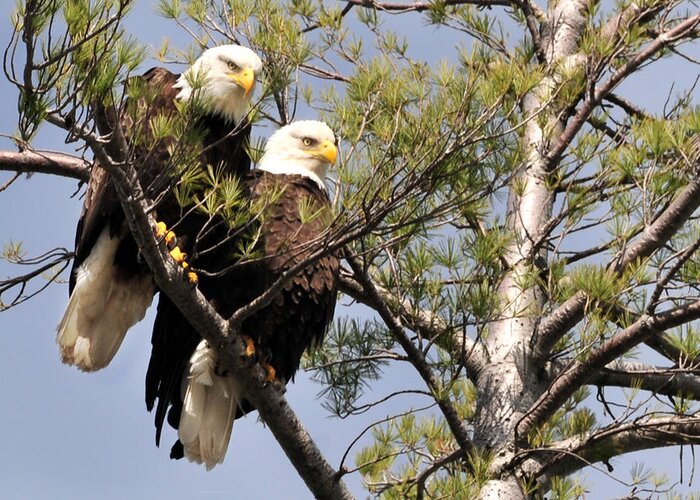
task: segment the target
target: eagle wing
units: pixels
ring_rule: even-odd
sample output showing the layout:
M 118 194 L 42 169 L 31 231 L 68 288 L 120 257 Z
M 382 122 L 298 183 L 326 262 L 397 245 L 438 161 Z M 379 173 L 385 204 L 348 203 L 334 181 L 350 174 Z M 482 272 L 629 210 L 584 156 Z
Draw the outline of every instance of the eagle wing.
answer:
M 95 164 L 92 170 L 75 236 L 75 255 L 69 281 L 69 293 L 73 292 L 78 267 L 85 261 L 103 230 L 108 227 L 111 238 L 123 232 L 124 216 L 116 191 L 107 172 L 99 164 Z M 176 113 L 175 98 L 179 90 L 173 87 L 179 76 L 162 67 L 155 67 L 137 78 L 142 81 L 152 98 L 148 104 L 142 98 L 140 104 L 148 108 L 145 118 L 145 122 L 159 114 Z M 145 146 L 132 146 L 131 155 L 140 177 L 151 179 L 157 177 L 164 166 L 163 157 L 167 150 L 167 144 L 162 142 L 153 147 L 151 141 L 143 139 L 142 143 L 150 145 L 151 152 Z M 127 100 L 120 110 L 121 127 L 127 140 L 130 144 L 134 137 L 134 119 L 128 111 L 130 104 Z M 144 163 L 143 158 L 150 158 Z M 153 161 L 158 157 L 161 161 Z
M 112 180 L 106 170 L 96 164 L 93 168 L 76 232 L 76 250 L 69 281 L 69 301 L 57 330 L 57 340 L 63 361 L 85 371 L 95 371 L 107 366 L 118 350 L 129 328 L 142 319 L 154 295 L 155 285 L 147 267 L 139 258 L 137 245 L 130 232 Z M 153 141 L 150 126 L 154 117 L 159 114 L 176 112 L 175 99 L 177 90 L 173 86 L 178 77 L 163 68 L 156 68 L 127 84 L 127 90 L 138 81 L 144 91 L 138 99 L 126 99 L 120 110 L 120 122 L 130 148 L 128 153 L 149 196 L 154 199 L 160 192 L 166 192 L 170 184 L 158 181 L 164 178 L 170 179 L 168 148 L 170 139 Z

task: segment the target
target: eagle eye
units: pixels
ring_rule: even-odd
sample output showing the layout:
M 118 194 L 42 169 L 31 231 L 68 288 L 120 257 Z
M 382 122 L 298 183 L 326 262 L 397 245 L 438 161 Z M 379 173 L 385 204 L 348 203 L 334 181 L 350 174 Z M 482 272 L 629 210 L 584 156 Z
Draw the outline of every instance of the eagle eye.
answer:
M 304 146 L 308 147 L 313 145 L 316 141 L 308 137 L 304 137 L 302 140 Z
M 236 71 L 239 70 L 239 66 L 235 63 L 231 61 L 228 61 L 227 63 L 228 69 L 232 71 Z

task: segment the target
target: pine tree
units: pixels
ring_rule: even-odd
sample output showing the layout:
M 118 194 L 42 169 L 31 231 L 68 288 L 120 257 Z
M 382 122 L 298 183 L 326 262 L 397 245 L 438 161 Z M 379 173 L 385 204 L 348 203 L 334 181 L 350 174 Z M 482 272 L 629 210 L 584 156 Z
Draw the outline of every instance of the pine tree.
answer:
M 386 498 L 578 498 L 587 488 L 574 474 L 595 464 L 612 469 L 610 459 L 635 451 L 700 443 L 698 298 L 700 230 L 696 217 L 700 199 L 700 110 L 695 93 L 699 62 L 700 10 L 693 0 L 596 2 L 592 0 L 445 0 L 421 2 L 274 0 L 159 0 L 158 13 L 181 26 L 192 39 L 188 48 L 163 45 L 155 55 L 163 60 L 193 60 L 204 47 L 220 43 L 241 43 L 261 54 L 265 65 L 264 91 L 255 109 L 258 122 L 288 123 L 301 110 L 322 116 L 341 137 L 341 162 L 334 181 L 336 214 L 325 250 L 343 249 L 342 294 L 362 306 L 340 310 L 323 347 L 306 360 L 332 414 L 347 418 L 401 397 L 403 410 L 371 426 L 372 444 L 358 448 L 347 435 L 350 457 L 335 468 L 324 459 L 276 387 L 263 384 L 263 374 L 238 363 L 243 347 L 236 333 L 242 317 L 223 318 L 190 286 L 153 237 L 148 212 L 127 154 L 129 146 L 112 117 L 125 98 L 122 82 L 140 72 L 148 52 L 122 26 L 133 2 L 126 0 L 28 0 L 18 6 L 4 74 L 19 89 L 17 151 L 0 152 L 0 169 L 15 172 L 45 172 L 86 180 L 92 156 L 113 175 L 134 234 L 160 286 L 221 351 L 221 362 L 234 373 L 313 494 L 320 498 L 351 498 L 342 477 L 359 472 L 370 493 Z M 0 309 L 18 306 L 55 280 L 71 259 L 68 251 L 52 251 L 34 260 L 24 257 L 19 244 L 7 244 L 3 259 L 32 266 L 32 271 L 0 281 Z M 32 142 L 43 122 L 66 131 L 66 140 L 86 146 L 85 156 L 33 151 Z M 419 60 L 410 55 L 438 28 L 459 40 L 446 59 Z M 388 378 L 407 365 L 420 381 L 396 381 L 392 395 L 373 394 L 373 382 Z M 672 61 L 674 72 L 654 73 L 669 94 L 657 97 L 644 90 L 655 66 Z M 640 468 L 632 479 L 631 495 L 646 487 L 659 492 L 665 485 Z M 387 29 L 388 18 L 420 18 L 425 26 L 411 33 Z M 161 123 L 160 134 L 188 137 L 181 123 Z M 235 188 L 217 191 L 228 211 L 236 211 Z

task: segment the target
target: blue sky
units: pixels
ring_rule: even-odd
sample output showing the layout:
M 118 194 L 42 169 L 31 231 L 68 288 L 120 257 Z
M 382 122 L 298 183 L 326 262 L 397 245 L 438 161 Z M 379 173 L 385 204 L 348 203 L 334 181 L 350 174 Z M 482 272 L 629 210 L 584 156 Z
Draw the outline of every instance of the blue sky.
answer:
M 211 471 L 184 461 L 173 461 L 167 457 L 175 433 L 165 434 L 160 450 L 154 446 L 153 415 L 146 413 L 143 397 L 143 380 L 148 361 L 153 311 L 129 333 L 121 350 L 108 369 L 88 375 L 60 364 L 54 333 L 67 299 L 67 284 L 54 285 L 28 303 L 0 314 L 0 375 L 2 395 L 0 410 L 0 498 L 27 499 L 39 498 L 66 499 L 110 498 L 158 498 L 249 499 L 266 498 L 305 499 L 311 496 L 270 434 L 254 414 L 236 422 L 225 463 Z M 0 194 L 0 245 L 10 240 L 21 241 L 30 256 L 60 245 L 71 249 L 81 202 L 74 194 L 78 185 L 75 181 L 36 174 Z M 370 422 L 382 418 L 399 407 L 386 406 L 357 418 L 342 420 L 330 418 L 316 396 L 321 387 L 312 383 L 302 374 L 286 393 L 291 403 L 330 462 L 336 467 L 348 444 Z M 189 41 L 175 25 L 152 14 L 147 2 L 141 2 L 129 21 L 128 30 L 145 43 L 157 47 L 165 36 L 174 45 L 184 46 Z M 627 96 L 645 106 L 660 109 L 668 87 L 668 79 L 658 76 L 678 69 L 662 65 L 660 73 L 646 73 L 624 85 Z M 449 39 L 424 26 L 426 35 L 414 54 L 422 58 L 446 57 L 454 52 Z M 4 81 L 0 82 L 5 107 L 0 114 L 0 133 L 12 134 L 16 127 L 15 91 Z M 648 466 L 667 469 L 674 480 L 678 478 L 678 449 L 646 454 Z M 391 369 L 388 378 L 372 387 L 377 399 L 414 376 L 407 369 Z M 72 146 L 63 143 L 63 134 L 45 126 L 36 146 L 70 152 Z M 628 490 L 589 472 L 589 482 L 602 497 L 622 495 Z M 5 46 L 10 35 L 9 15 L 11 2 L 0 5 L 0 45 Z M 402 28 L 407 34 L 423 24 L 417 16 L 402 17 Z M 357 474 L 348 477 L 348 484 L 360 499 L 365 497 Z M 617 460 L 621 472 L 630 469 L 633 459 Z M 16 272 L 0 262 L 0 277 Z M 0 149 L 12 149 L 12 142 L 0 138 Z M 685 83 L 698 76 L 679 73 Z M 269 129 L 256 129 L 255 135 L 269 135 Z M 396 403 L 402 407 L 411 405 L 404 400 Z M 8 178 L 0 172 L 0 185 Z M 143 70 L 156 63 L 148 60 Z

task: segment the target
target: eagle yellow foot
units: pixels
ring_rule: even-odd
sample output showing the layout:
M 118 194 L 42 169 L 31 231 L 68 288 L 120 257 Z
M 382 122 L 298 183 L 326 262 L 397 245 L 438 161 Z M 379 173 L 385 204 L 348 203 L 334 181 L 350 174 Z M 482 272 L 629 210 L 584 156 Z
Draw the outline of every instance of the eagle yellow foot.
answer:
M 197 284 L 198 282 L 198 277 L 196 273 L 192 271 L 187 271 L 186 273 L 188 281 L 192 284 Z M 180 263 L 183 269 L 187 270 L 189 267 L 189 263 L 185 261 L 183 261 Z
M 175 246 L 169 253 L 174 260 L 185 270 L 186 270 L 190 267 L 188 262 L 186 260 L 187 254 L 181 251 L 180 246 Z M 186 274 L 188 281 L 192 284 L 198 284 L 198 277 L 196 273 L 192 271 L 187 271 Z
M 277 381 L 276 372 L 276 371 L 271 365 L 264 361 L 261 361 L 261 365 L 266 371 L 265 383 L 266 382 L 273 382 Z
M 260 365 L 265 369 L 266 373 L 265 382 L 276 382 L 277 380 L 275 368 L 265 361 L 266 356 L 261 354 L 257 348 L 252 338 L 242 334 L 242 338 L 245 344 L 245 356 L 249 358 L 257 357 L 260 361 Z
M 249 358 L 255 356 L 256 352 L 256 350 L 254 342 L 250 337 L 244 335 L 243 338 L 244 341 L 246 346 L 245 351 L 245 355 Z
M 183 252 L 176 244 L 177 239 L 175 233 L 172 231 L 167 229 L 167 225 L 161 221 L 157 221 L 155 229 L 155 233 L 156 237 L 165 241 L 171 257 L 186 271 L 186 276 L 189 283 L 197 285 L 198 281 L 198 277 L 196 273 L 192 271 L 187 271 L 189 264 L 186 260 L 187 254 Z
M 174 232 L 167 229 L 167 225 L 161 221 L 156 222 L 155 234 L 158 239 L 163 239 L 168 247 L 171 249 L 176 240 L 176 236 Z

